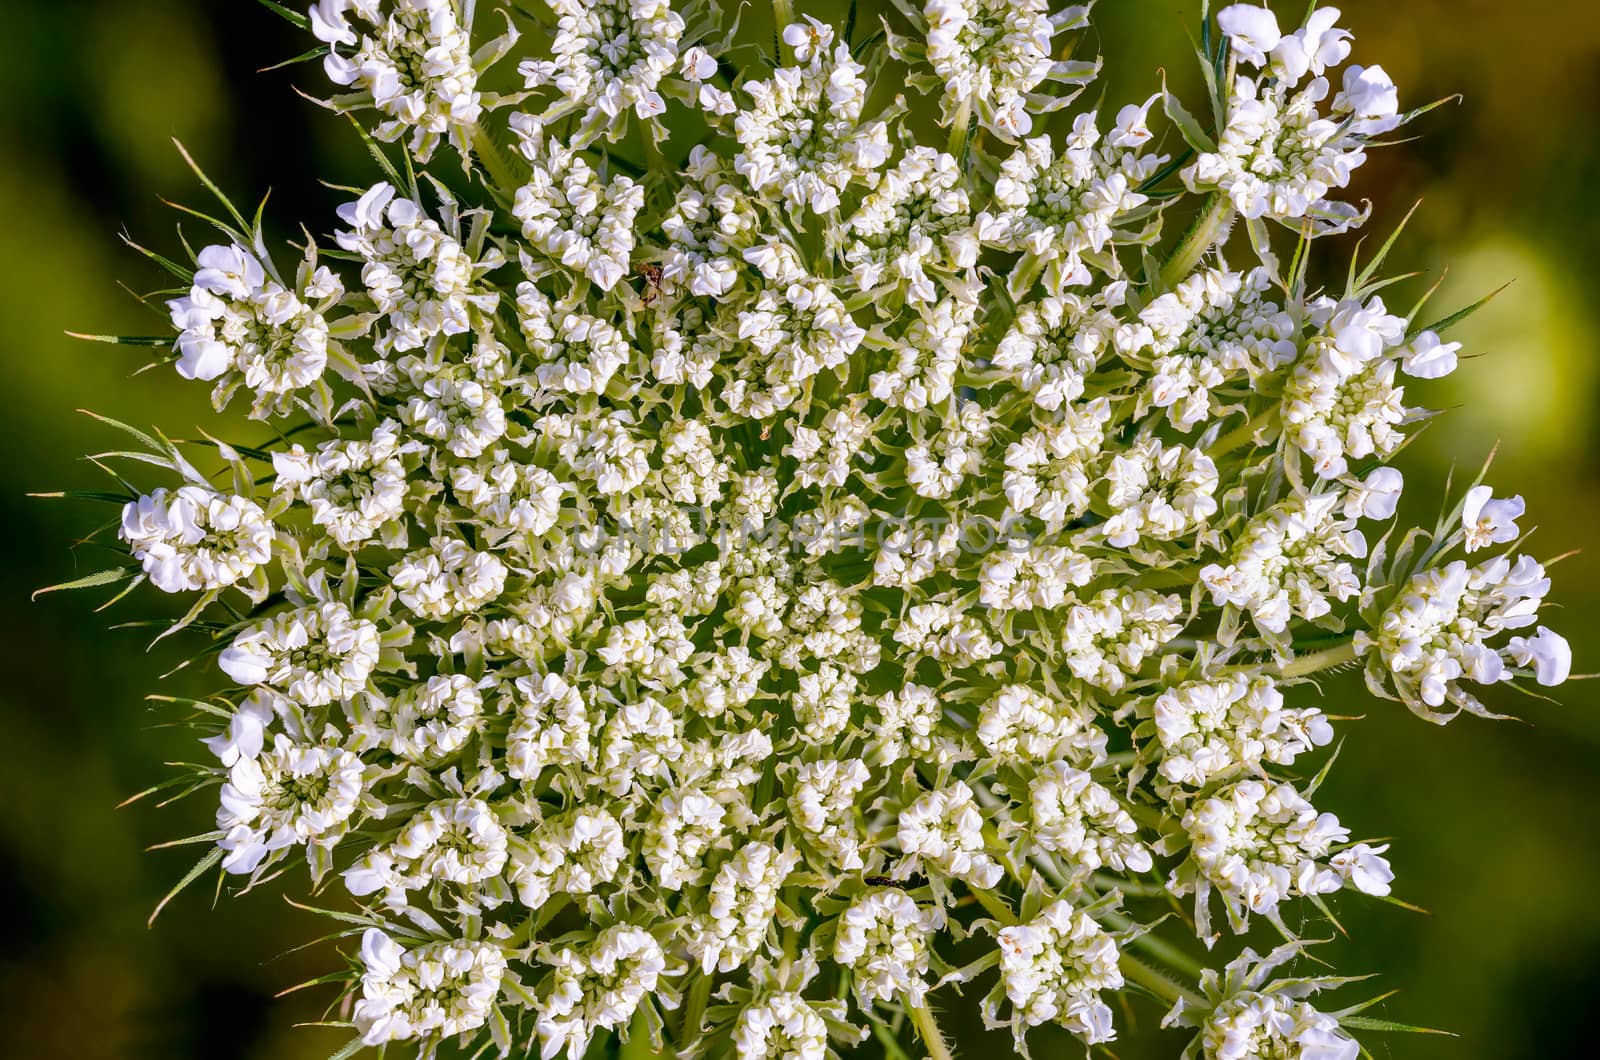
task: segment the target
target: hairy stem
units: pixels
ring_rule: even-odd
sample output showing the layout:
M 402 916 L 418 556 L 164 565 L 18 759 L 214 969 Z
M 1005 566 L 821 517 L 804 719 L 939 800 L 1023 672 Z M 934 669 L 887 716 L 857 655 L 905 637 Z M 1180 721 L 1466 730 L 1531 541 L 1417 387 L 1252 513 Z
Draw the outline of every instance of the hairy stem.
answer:
M 1156 969 L 1146 964 L 1138 958 L 1124 952 L 1119 960 L 1119 967 L 1125 979 L 1140 985 L 1168 1001 L 1175 1002 L 1182 1000 L 1186 1006 L 1206 1006 L 1205 1000 L 1199 995 L 1181 986 Z
M 1231 201 L 1217 193 L 1212 193 L 1207 199 L 1201 213 L 1196 218 L 1162 267 L 1160 277 L 1163 284 L 1170 289 L 1183 280 L 1226 231 L 1232 216 Z
M 1302 676 L 1349 663 L 1356 659 L 1356 652 L 1353 638 L 1326 649 L 1306 655 L 1299 656 L 1279 666 L 1279 673 L 1284 677 Z
M 951 124 L 947 145 L 947 151 L 960 165 L 965 150 L 969 134 L 972 111 L 972 100 L 970 96 L 960 104 Z
M 953 1060 L 953 1054 L 941 1033 L 932 1010 L 925 1003 L 906 1006 L 918 1033 L 927 1050 L 929 1060 Z
M 472 149 L 494 187 L 507 197 L 514 195 L 521 183 L 515 176 L 512 166 L 501 149 L 480 125 L 475 125 L 471 135 Z
M 690 988 L 685 1002 L 683 1021 L 679 1045 L 686 1046 L 698 1038 L 713 984 L 713 976 L 703 974 L 695 980 Z
M 781 35 L 783 29 L 793 23 L 795 19 L 792 0 L 773 0 L 772 4 L 777 32 Z

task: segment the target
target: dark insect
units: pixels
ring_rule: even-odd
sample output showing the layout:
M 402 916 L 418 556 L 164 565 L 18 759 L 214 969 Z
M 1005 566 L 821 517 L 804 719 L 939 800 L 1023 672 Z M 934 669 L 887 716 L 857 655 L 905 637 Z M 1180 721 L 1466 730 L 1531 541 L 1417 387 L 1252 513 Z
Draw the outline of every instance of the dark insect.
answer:
M 644 306 L 648 308 L 659 298 L 661 291 L 662 270 L 659 266 L 652 263 L 640 263 L 639 270 L 644 279 L 646 284 L 642 300 Z

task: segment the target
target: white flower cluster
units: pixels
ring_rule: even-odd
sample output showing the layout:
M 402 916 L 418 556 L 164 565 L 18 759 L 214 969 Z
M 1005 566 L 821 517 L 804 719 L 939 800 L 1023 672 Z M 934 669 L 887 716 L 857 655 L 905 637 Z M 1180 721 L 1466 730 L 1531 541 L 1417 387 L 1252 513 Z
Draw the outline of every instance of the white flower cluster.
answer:
M 839 918 L 832 960 L 851 969 L 853 990 L 862 1005 L 899 998 L 918 1006 L 929 988 L 925 978 L 930 962 L 929 951 L 933 934 L 944 924 L 944 917 L 937 908 L 921 905 L 901 890 L 872 890 L 859 897 Z
M 439 335 L 456 335 L 472 330 L 479 314 L 492 314 L 499 301 L 498 293 L 476 287 L 479 276 L 498 267 L 504 261 L 498 250 L 491 250 L 478 260 L 462 245 L 455 210 L 447 208 L 445 226 L 430 218 L 415 199 L 398 195 L 392 183 L 377 183 L 356 201 L 340 208 L 339 219 L 351 227 L 335 234 L 339 247 L 362 258 L 361 281 L 372 304 L 390 326 L 380 330 L 374 345 L 378 353 L 415 350 Z M 390 365 L 368 369 L 380 379 L 388 378 Z
M 436 882 L 472 886 L 497 879 L 507 862 L 507 833 L 486 802 L 478 798 L 460 798 L 435 802 L 413 817 L 391 845 L 369 854 L 344 873 L 344 883 L 350 892 L 361 897 L 383 889 L 390 904 L 404 909 L 407 891 L 431 886 Z
M 269 748 L 261 748 L 254 756 L 239 755 L 228 771 L 228 781 L 222 785 L 217 820 L 224 871 L 243 874 L 253 873 L 267 856 L 293 847 L 317 845 L 328 849 L 341 837 L 363 794 L 364 765 L 356 755 L 335 745 L 299 743 L 280 732 Z
M 1293 222 L 1310 216 L 1325 231 L 1341 231 L 1359 219 L 1358 209 L 1327 197 L 1348 185 L 1352 171 L 1365 162 L 1366 141 L 1401 125 L 1396 87 L 1381 66 L 1344 68 L 1342 86 L 1325 111 L 1321 108 L 1331 90 L 1326 74 L 1345 61 L 1351 52 L 1350 33 L 1336 26 L 1339 10 L 1325 7 L 1311 11 L 1302 27 L 1285 36 L 1269 8 L 1239 3 L 1218 13 L 1218 23 L 1239 63 L 1262 71 L 1257 77 L 1240 71 L 1231 87 L 1225 121 L 1214 146 L 1202 152 L 1180 175 L 1193 191 L 1214 190 L 1229 199 L 1242 217 Z
M 367 690 L 367 682 L 381 656 L 380 633 L 373 622 L 353 615 L 347 605 L 334 599 L 282 613 L 245 628 L 220 655 L 219 664 L 226 674 L 243 686 L 267 685 L 304 707 L 317 707 L 354 698 Z
M 1118 112 L 1111 132 L 1102 137 L 1092 113 L 1079 115 L 1059 152 L 1048 135 L 1025 139 L 1001 164 L 993 189 L 993 207 L 977 214 L 976 230 L 979 240 L 1006 250 L 1024 252 L 1047 264 L 1046 285 L 1051 291 L 1086 282 L 1091 276 L 1083 256 L 1100 254 L 1113 240 L 1115 226 L 1135 224 L 1150 200 L 1138 189 L 1167 159 L 1141 150 L 1154 138 L 1146 123 L 1153 98 L 1142 105 L 1128 105 Z
M 1122 356 L 1148 361 L 1152 375 L 1141 403 L 1164 409 L 1171 427 L 1184 432 L 1211 418 L 1220 402 L 1214 395 L 1244 375 L 1252 381 L 1297 359 L 1295 320 L 1270 297 L 1272 271 L 1259 267 L 1243 274 L 1222 268 L 1201 269 L 1177 285 L 1175 290 L 1156 297 L 1139 313 L 1137 324 L 1118 327 L 1112 338 Z
M 858 209 L 845 224 L 851 242 L 844 256 L 862 290 L 873 290 L 886 280 L 906 283 L 908 298 L 923 303 L 936 301 L 938 289 L 928 270 L 951 274 L 975 265 L 977 249 L 968 195 L 956 161 L 950 154 L 925 147 L 912 147 L 885 173 L 879 186 L 864 197 Z
M 1345 515 L 1338 492 L 1301 493 L 1265 510 L 1249 520 L 1225 557 L 1227 564 L 1212 562 L 1199 572 L 1200 581 L 1210 592 L 1212 602 L 1246 611 L 1263 633 L 1282 634 L 1293 619 L 1315 620 L 1331 613 L 1335 604 L 1359 595 L 1361 585 L 1350 560 L 1366 556 L 1366 543 L 1354 515 Z
M 808 17 L 808 22 L 785 27 L 782 35 L 797 64 L 774 69 L 771 78 L 744 84 L 752 105 L 737 111 L 733 127 L 741 150 L 732 163 L 755 193 L 778 192 L 791 204 L 823 215 L 839 207 L 841 193 L 853 183 L 875 184 L 877 172 L 891 153 L 884 120 L 862 122 L 867 86 L 861 76 L 865 69 L 852 58 L 847 42 L 834 43 L 834 29 Z
M 1242 993 L 1219 1005 L 1203 1025 L 1201 1040 L 1205 1055 L 1220 1060 L 1236 1060 L 1264 1056 L 1314 1057 L 1318 1060 L 1354 1060 L 1360 1054 L 1357 1042 L 1341 1029 L 1335 1017 L 1319 1012 L 1308 1003 L 1278 994 Z
M 596 1031 L 626 1027 L 643 1001 L 654 994 L 667 964 L 661 945 L 648 932 L 621 923 L 598 932 L 584 949 L 560 948 L 548 958 L 553 968 L 537 1005 L 536 1027 L 543 1057 L 555 1057 L 565 1050 L 570 1057 L 582 1056 Z
M 1254 962 L 1198 977 L 1172 901 L 1190 895 L 1207 946 L 1215 895 L 1237 933 L 1258 913 L 1289 934 L 1337 891 L 1386 895 L 1394 877 L 1385 855 L 1310 803 L 1339 718 L 1306 691 L 1321 672 L 1359 663 L 1373 692 L 1441 721 L 1447 707 L 1489 713 L 1462 685 L 1564 681 L 1572 653 L 1538 618 L 1550 580 L 1522 547 L 1523 502 L 1477 482 L 1436 529 L 1392 528 L 1404 479 L 1386 463 L 1419 417 L 1396 373 L 1428 381 L 1454 368 L 1457 345 L 1384 307 L 1374 269 L 1351 268 L 1345 290 L 1308 290 L 1303 267 L 1325 230 L 1365 220 L 1330 199 L 1399 113 L 1380 69 L 1351 67 L 1333 100 L 1324 77 L 1351 49 L 1330 8 L 1285 35 L 1265 7 L 1226 6 L 1218 21 L 1211 133 L 1164 92 L 1106 115 L 1063 110 L 1099 63 L 1066 59 L 1088 13 L 1035 0 L 937 0 L 890 15 L 884 35 L 787 16 L 766 63 L 702 0 L 561 0 L 508 15 L 529 32 L 480 41 L 457 0 L 320 0 L 309 18 L 353 114 L 376 108 L 380 178 L 339 212 L 333 250 L 304 249 L 292 284 L 233 206 L 171 307 L 177 373 L 253 392 L 259 445 L 178 443 L 137 430 L 136 474 L 171 473 L 142 497 L 119 481 L 126 563 L 81 585 L 141 581 L 199 597 L 173 630 L 208 636 L 226 685 L 195 705 L 217 763 L 198 767 L 188 790 L 221 793 L 210 866 L 255 886 L 304 861 L 317 887 L 343 888 L 365 933 L 350 996 L 351 1043 L 569 1058 L 644 1028 L 671 1054 L 828 1059 L 866 1035 L 918 1035 L 939 1056 L 933 991 L 993 975 L 985 1017 L 1014 1031 L 1057 1022 L 1090 1045 L 1114 1038 L 1126 983 L 1175 1002 L 1205 1056 L 1349 1056 L 1350 1035 Z M 500 57 L 518 61 L 525 91 L 500 97 L 477 86 Z M 1263 219 L 1316 220 L 1292 259 Z M 468 170 L 434 178 L 423 166 L 447 153 Z M 1169 160 L 1174 137 L 1195 148 L 1188 166 Z
M 704 917 L 690 926 L 688 948 L 708 975 L 713 970 L 730 971 L 741 967 L 758 951 L 773 920 L 780 890 L 798 858 L 793 852 L 779 852 L 768 844 L 754 843 L 744 847 L 719 870 L 709 889 L 709 908 Z
M 344 292 L 343 282 L 327 268 L 319 266 L 313 249 L 303 261 L 294 287 L 281 283 L 254 254 L 234 244 L 205 247 L 199 254 L 190 294 L 168 302 L 172 323 L 179 329 L 177 371 L 186 378 L 218 382 L 212 399 L 220 411 L 241 383 L 257 395 L 253 410 L 257 416 L 290 411 L 296 392 L 317 385 L 327 367 L 331 346 L 329 321 L 322 315 L 336 304 Z
M 625 125 L 621 120 L 631 110 L 640 120 L 652 122 L 667 110 L 658 86 L 676 65 L 685 22 L 666 0 L 545 0 L 558 21 L 548 60 L 526 60 L 518 66 L 529 90 L 551 85 L 561 93 L 562 102 L 545 110 L 547 119 L 581 111 L 573 142 L 581 146 L 603 134 L 615 142 Z
M 494 1007 L 508 963 L 500 948 L 493 943 L 435 942 L 405 949 L 376 927 L 364 933 L 361 950 L 364 972 L 361 981 L 361 997 L 354 1007 L 354 1021 L 364 1044 L 375 1045 L 435 1036 L 448 1037 L 481 1027 Z
M 1358 1043 L 1340 1024 L 1338 1016 L 1317 1010 L 1305 999 L 1319 991 L 1338 986 L 1340 980 L 1330 977 L 1275 978 L 1278 969 L 1301 954 L 1304 945 L 1292 942 L 1261 958 L 1249 947 L 1220 971 L 1207 969 L 1200 978 L 1201 1004 L 1181 998 L 1164 1020 L 1162 1026 L 1196 1027 L 1200 1032 L 1183 1054 L 1184 1060 L 1202 1056 L 1208 1060 L 1246 1060 L 1257 1057 L 1282 1057 L 1288 1060 L 1355 1060 L 1363 1051 Z
M 331 440 L 319 443 L 314 455 L 295 442 L 287 451 L 274 453 L 275 489 L 288 500 L 309 506 L 313 523 L 327 532 L 341 548 L 354 548 L 397 527 L 404 513 L 408 492 L 407 478 L 424 446 L 402 436 L 399 422 L 384 420 L 365 438 Z
M 1290 766 L 1300 754 L 1331 743 L 1334 730 L 1318 708 L 1285 709 L 1283 696 L 1269 677 L 1234 675 L 1223 680 L 1186 682 L 1164 692 L 1152 702 L 1153 728 L 1161 746 L 1160 775 L 1171 783 L 1201 788 L 1218 776 L 1239 768 L 1258 773 L 1265 764 Z
M 1292 896 L 1306 897 L 1329 893 L 1350 885 L 1368 894 L 1387 895 L 1394 874 L 1381 854 L 1387 846 L 1372 847 L 1364 843 L 1345 846 L 1349 833 L 1333 814 L 1319 812 L 1288 783 L 1269 785 L 1257 780 L 1242 780 L 1227 786 L 1194 805 L 1180 822 L 1189 846 L 1189 859 L 1172 872 L 1171 883 L 1174 893 L 1197 892 L 1197 922 L 1203 935 L 1209 931 L 1208 896 L 1214 888 L 1222 898 L 1234 930 L 1242 932 L 1252 912 L 1277 920 L 1279 903 Z
M 604 182 L 585 158 L 569 145 L 547 137 L 541 121 L 519 114 L 513 125 L 532 170 L 531 181 L 518 189 L 512 212 L 530 245 L 560 265 L 580 271 L 603 290 L 609 290 L 623 277 L 635 244 L 635 218 L 644 205 L 645 189 L 623 174 Z
M 191 484 L 170 493 L 163 487 L 124 506 L 119 534 L 154 585 L 166 593 L 221 589 L 250 578 L 257 569 L 271 561 L 275 536 L 263 508 L 248 498 L 217 493 Z
M 1091 76 L 1098 64 L 1055 60 L 1053 39 L 1057 34 L 1084 28 L 1090 5 L 1073 6 L 1054 11 L 1046 0 L 929 0 L 922 9 L 924 41 L 901 41 L 895 51 L 905 58 L 926 61 L 932 75 L 913 75 L 913 83 L 937 85 L 942 89 L 941 106 L 943 121 L 964 126 L 974 115 L 983 127 L 1006 139 L 1031 132 L 1038 101 L 1049 82 L 1080 86 Z M 1048 110 L 1062 104 L 1053 101 Z
M 976 887 L 991 888 L 1003 877 L 1003 869 L 984 851 L 983 818 L 967 785 L 959 781 L 949 789 L 937 790 L 922 796 L 899 814 L 897 840 L 902 851 L 910 857 L 937 868 L 950 877 L 963 880 Z M 920 863 L 910 860 L 908 867 Z
M 464 24 L 457 0 L 318 0 L 309 10 L 310 29 L 329 48 L 323 63 L 328 76 L 335 84 L 358 88 L 355 103 L 376 108 L 384 119 L 371 130 L 379 140 L 397 140 L 409 132 L 408 148 L 420 162 L 429 160 L 443 137 L 462 145 L 484 109 L 470 34 L 471 3 L 464 5 L 469 18 Z
M 739 1060 L 761 1060 L 770 1056 L 781 1060 L 823 1060 L 828 1054 L 829 1029 L 824 1018 L 797 992 L 772 994 L 759 1005 L 747 1007 L 740 1013 L 734 1036 L 736 1054 Z
M 1115 941 L 1090 914 L 1061 899 L 1044 908 L 1036 918 L 1024 924 L 1004 927 L 997 934 L 1001 987 L 1014 1010 L 1013 1029 L 1020 1043 L 1025 1028 L 1056 1021 L 1092 1045 L 1115 1038 L 1112 1010 L 1100 994 L 1122 988 L 1124 980 L 1118 967 L 1119 951 Z
M 1535 625 L 1539 606 L 1551 586 L 1543 566 L 1529 556 L 1518 557 L 1514 563 L 1503 555 L 1471 567 L 1462 559 L 1415 575 L 1372 630 L 1357 632 L 1357 652 L 1374 651 L 1401 694 L 1410 704 L 1420 700 L 1425 709 L 1442 707 L 1448 701 L 1460 709 L 1482 710 L 1476 699 L 1458 687 L 1463 678 L 1484 686 L 1514 679 L 1517 667 L 1531 668 L 1539 685 L 1561 685 L 1570 675 L 1571 649 L 1564 639 L 1541 624 L 1532 637 L 1514 635 L 1497 647 L 1486 642 L 1502 632 Z M 1467 528 L 1469 544 L 1476 528 Z
M 1042 767 L 1029 784 L 1030 813 L 1027 826 L 1040 850 L 1062 856 L 1070 876 L 1082 877 L 1103 868 L 1121 871 L 1146 872 L 1153 864 L 1152 855 L 1139 838 L 1139 828 L 1131 815 L 1111 790 L 1093 780 L 1091 774 L 1056 760 Z

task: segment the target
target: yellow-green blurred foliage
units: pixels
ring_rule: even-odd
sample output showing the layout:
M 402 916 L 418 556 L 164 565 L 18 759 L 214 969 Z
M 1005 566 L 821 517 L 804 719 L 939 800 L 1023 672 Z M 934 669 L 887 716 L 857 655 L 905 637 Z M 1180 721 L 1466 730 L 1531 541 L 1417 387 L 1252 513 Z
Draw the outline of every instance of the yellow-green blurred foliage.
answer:
M 167 718 L 142 702 L 150 690 L 181 694 L 204 675 L 158 676 L 181 660 L 181 647 L 145 648 L 145 631 L 107 629 L 167 604 L 146 594 L 95 615 L 86 596 L 27 599 L 30 590 L 105 566 L 101 545 L 70 546 L 110 512 L 100 505 L 27 499 L 25 491 L 97 484 L 78 455 L 114 443 L 79 407 L 184 434 L 211 420 L 204 391 L 163 370 L 135 376 L 137 350 L 70 341 L 62 330 L 159 335 L 166 325 L 116 286 L 146 289 L 166 279 L 116 240 L 118 231 L 170 252 L 178 247 L 162 196 L 198 202 L 199 193 L 168 138 L 177 135 L 240 200 L 274 189 L 269 215 L 280 232 L 302 221 L 325 233 L 340 195 L 316 184 L 369 179 L 340 122 L 295 97 L 290 86 L 325 89 L 316 66 L 255 73 L 309 45 L 252 0 L 9 0 L 0 37 L 0 353 L 4 366 L 0 639 L 6 663 L 0 714 L 0 1055 L 24 1059 L 326 1057 L 345 1033 L 289 1026 L 318 1016 L 329 996 L 312 989 L 274 1003 L 273 992 L 328 971 L 337 957 L 328 946 L 273 959 L 330 926 L 286 906 L 272 887 L 238 900 L 192 888 L 149 930 L 147 913 L 194 860 L 194 847 L 144 853 L 142 847 L 209 828 L 209 804 L 115 806 L 164 776 L 160 762 L 203 754 L 187 730 L 157 727 Z M 1433 423 L 1404 457 L 1410 515 L 1431 520 L 1452 467 L 1472 472 L 1499 441 L 1491 483 L 1526 496 L 1542 556 L 1588 546 L 1600 521 L 1600 452 L 1596 446 L 1600 311 L 1600 11 L 1587 0 L 1347 0 L 1358 62 L 1383 64 L 1401 86 L 1403 106 L 1463 92 L 1409 129 L 1421 139 L 1373 152 L 1356 189 L 1377 204 L 1371 230 L 1387 231 L 1419 196 L 1425 201 L 1390 262 L 1426 271 L 1395 297 L 1402 307 L 1449 266 L 1433 304 L 1443 315 L 1510 280 L 1512 286 L 1454 334 L 1472 355 L 1455 377 L 1425 390 L 1427 404 L 1454 409 Z M 1399 1035 L 1367 1042 L 1376 1056 L 1505 1058 L 1586 1055 L 1588 1012 L 1600 983 L 1600 828 L 1600 717 L 1590 685 L 1568 684 L 1561 705 L 1503 696 L 1490 702 L 1529 723 L 1464 720 L 1437 730 L 1341 678 L 1325 685 L 1329 713 L 1355 715 L 1340 762 L 1319 799 L 1362 833 L 1392 835 L 1399 895 L 1431 909 L 1431 917 L 1354 899 L 1337 909 L 1353 939 L 1328 946 L 1341 972 L 1378 972 L 1377 990 L 1404 987 L 1381 1014 L 1460 1033 L 1460 1040 Z M 1197 4 L 1184 0 L 1102 0 L 1097 16 L 1112 107 L 1152 91 L 1158 66 L 1194 99 L 1189 44 Z M 1580 671 L 1600 657 L 1600 578 L 1591 552 L 1558 565 L 1551 622 L 1573 641 Z M 1175 1040 L 1155 1034 L 1153 1009 L 1138 1007 L 1117 1056 L 1175 1056 Z M 1318 245 L 1328 257 L 1350 251 L 1349 237 Z M 975 1054 L 987 1043 L 960 1027 L 960 1042 Z

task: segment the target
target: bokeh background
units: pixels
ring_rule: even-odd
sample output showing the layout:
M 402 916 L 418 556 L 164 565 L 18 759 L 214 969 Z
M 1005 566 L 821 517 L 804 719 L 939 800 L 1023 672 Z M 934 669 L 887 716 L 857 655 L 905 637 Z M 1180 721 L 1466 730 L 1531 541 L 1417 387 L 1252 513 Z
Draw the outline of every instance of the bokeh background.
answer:
M 209 828 L 210 804 L 116 806 L 163 775 L 160 763 L 204 753 L 141 698 L 154 689 L 181 694 L 193 677 L 157 678 L 182 657 L 166 645 L 147 653 L 143 631 L 108 629 L 162 604 L 150 594 L 98 615 L 85 595 L 28 598 L 32 589 L 104 567 L 99 546 L 73 544 L 109 512 L 92 504 L 28 499 L 27 491 L 97 485 L 79 455 L 113 440 L 76 408 L 179 431 L 211 421 L 204 392 L 163 371 L 134 376 L 138 350 L 70 341 L 63 330 L 160 334 L 164 325 L 120 288 L 162 287 L 164 278 L 118 242 L 118 231 L 170 252 L 177 216 L 159 198 L 201 199 L 169 138 L 179 136 L 225 188 L 250 201 L 272 188 L 271 218 L 327 231 L 338 195 L 317 182 L 364 183 L 370 179 L 341 122 L 295 96 L 291 86 L 324 89 L 317 66 L 256 72 L 308 48 L 307 40 L 250 0 L 7 0 L 0 48 L 0 434 L 7 451 L 0 463 L 0 660 L 0 1055 L 21 1058 L 319 1058 L 339 1047 L 348 1032 L 291 1027 L 317 1018 L 328 996 L 311 990 L 274 1001 L 275 992 L 330 970 L 327 948 L 280 956 L 327 925 L 286 905 L 271 886 L 237 901 L 196 885 L 148 929 L 147 913 L 194 860 L 194 848 L 145 852 L 145 846 Z M 1473 355 L 1455 376 L 1424 391 L 1428 405 L 1448 408 L 1403 458 L 1414 512 L 1432 514 L 1452 467 L 1473 471 L 1499 441 L 1492 483 L 1526 496 L 1544 556 L 1591 545 L 1600 522 L 1600 392 L 1600 8 L 1584 0 L 1346 0 L 1359 62 L 1382 64 L 1401 86 L 1403 106 L 1462 92 L 1411 128 L 1417 139 L 1373 153 L 1356 190 L 1376 202 L 1375 230 L 1386 231 L 1419 196 L 1425 202 L 1390 260 L 1426 273 L 1395 299 L 1401 305 L 1446 270 L 1436 304 L 1442 314 L 1510 280 L 1512 286 L 1455 334 Z M 1369 1036 L 1376 1056 L 1518 1058 L 1586 1055 L 1600 974 L 1600 712 L 1594 685 L 1568 684 L 1558 705 L 1515 696 L 1490 699 L 1526 722 L 1459 721 L 1440 731 L 1338 679 L 1325 686 L 1329 713 L 1362 714 L 1320 800 L 1360 831 L 1392 834 L 1400 896 L 1432 910 L 1427 916 L 1372 902 L 1344 901 L 1338 911 L 1352 938 L 1329 947 L 1341 971 L 1374 971 L 1379 989 L 1402 989 L 1378 1014 L 1456 1032 L 1461 1037 Z M 1111 106 L 1147 95 L 1159 65 L 1195 101 L 1189 41 L 1197 5 L 1186 0 L 1103 0 L 1097 13 Z M 1592 550 L 1558 565 L 1552 622 L 1575 643 L 1579 671 L 1600 660 L 1600 561 Z M 1155 1035 L 1152 1011 L 1143 1008 L 1115 1052 L 1125 1058 L 1175 1056 L 1175 1039 Z

